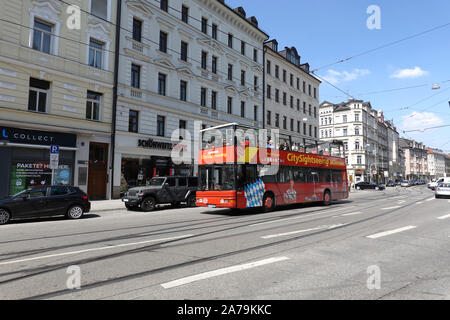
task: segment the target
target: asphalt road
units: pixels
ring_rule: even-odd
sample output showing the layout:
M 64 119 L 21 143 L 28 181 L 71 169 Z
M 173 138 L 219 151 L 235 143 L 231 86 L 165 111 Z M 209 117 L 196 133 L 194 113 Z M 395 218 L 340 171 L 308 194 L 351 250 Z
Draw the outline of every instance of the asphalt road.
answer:
M 283 208 L 268 214 L 248 211 L 237 214 L 227 210 L 196 208 L 163 209 L 150 213 L 119 211 L 90 214 L 78 222 L 58 218 L 14 223 L 0 227 L 0 299 L 247 299 L 275 299 L 279 300 L 304 299 L 450 299 L 450 199 L 435 199 L 432 191 L 421 186 L 352 193 L 350 198 L 327 207 L 319 205 L 301 205 Z M 79 278 L 80 289 L 67 289 L 76 285 Z

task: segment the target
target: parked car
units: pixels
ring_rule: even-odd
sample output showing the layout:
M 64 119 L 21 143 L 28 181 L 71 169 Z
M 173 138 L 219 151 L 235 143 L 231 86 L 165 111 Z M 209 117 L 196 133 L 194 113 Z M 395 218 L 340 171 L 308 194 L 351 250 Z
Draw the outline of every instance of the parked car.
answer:
M 164 204 L 170 204 L 177 206 L 183 202 L 193 208 L 196 204 L 196 193 L 198 189 L 198 177 L 176 177 L 156 177 L 151 179 L 148 186 L 136 187 L 129 190 L 122 199 L 127 209 L 131 210 L 141 208 L 142 211 L 147 212 L 153 211 L 157 205 Z
M 446 183 L 441 183 L 436 187 L 435 194 L 435 198 L 448 197 L 450 197 L 450 182 Z
M 396 187 L 396 183 L 392 181 L 389 181 L 386 185 L 386 187 Z
M 401 182 L 401 187 L 410 187 L 411 185 L 410 181 L 404 180 Z
M 82 190 L 77 187 L 67 186 L 41 186 L 30 188 L 10 197 L 0 200 L 0 224 L 6 224 L 11 220 L 40 217 L 45 217 L 63 215 L 70 219 L 79 219 L 86 213 L 90 211 L 91 205 L 86 194 Z
M 356 184 L 355 187 L 358 190 L 364 190 L 368 189 L 379 190 L 384 190 L 385 188 L 385 186 L 381 184 L 376 184 L 372 182 L 360 182 Z

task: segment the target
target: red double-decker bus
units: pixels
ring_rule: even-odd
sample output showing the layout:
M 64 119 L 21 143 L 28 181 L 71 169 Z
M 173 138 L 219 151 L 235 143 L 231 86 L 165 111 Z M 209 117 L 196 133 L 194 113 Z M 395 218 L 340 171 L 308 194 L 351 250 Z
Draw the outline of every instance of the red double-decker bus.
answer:
M 200 189 L 196 195 L 196 204 L 200 207 L 227 208 L 237 209 L 261 207 L 266 211 L 271 211 L 277 206 L 298 203 L 306 203 L 321 202 L 325 205 L 329 205 L 332 201 L 348 198 L 349 193 L 345 158 L 327 155 L 277 149 L 267 145 L 257 145 L 250 143 L 248 139 L 241 142 L 229 134 L 239 129 L 249 130 L 236 124 L 231 124 L 207 129 L 201 131 L 203 137 L 208 136 L 204 141 L 199 156 L 199 165 Z M 217 132 L 224 132 L 223 138 L 217 136 Z M 214 131 L 216 135 L 207 134 Z

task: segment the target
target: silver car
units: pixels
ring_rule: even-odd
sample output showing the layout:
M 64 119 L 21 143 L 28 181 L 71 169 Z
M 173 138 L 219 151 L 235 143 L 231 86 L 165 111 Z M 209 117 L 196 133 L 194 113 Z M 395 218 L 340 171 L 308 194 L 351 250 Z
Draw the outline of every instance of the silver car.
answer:
M 450 183 L 440 183 L 436 189 L 435 190 L 435 198 L 446 197 L 450 197 Z

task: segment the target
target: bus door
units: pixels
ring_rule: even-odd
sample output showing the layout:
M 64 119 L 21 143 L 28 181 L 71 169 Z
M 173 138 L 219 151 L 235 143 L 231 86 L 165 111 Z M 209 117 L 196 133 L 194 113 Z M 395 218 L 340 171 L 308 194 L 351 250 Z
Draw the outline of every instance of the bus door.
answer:
M 307 178 L 309 183 L 311 187 L 308 191 L 309 191 L 308 198 L 309 196 L 310 201 L 319 201 L 321 198 L 321 192 L 319 184 L 319 169 L 317 168 L 308 168 L 308 173 Z

